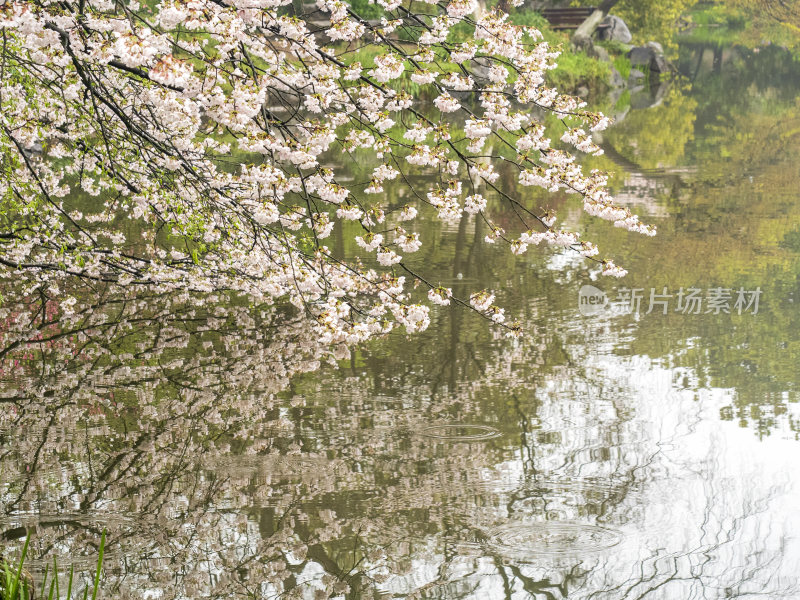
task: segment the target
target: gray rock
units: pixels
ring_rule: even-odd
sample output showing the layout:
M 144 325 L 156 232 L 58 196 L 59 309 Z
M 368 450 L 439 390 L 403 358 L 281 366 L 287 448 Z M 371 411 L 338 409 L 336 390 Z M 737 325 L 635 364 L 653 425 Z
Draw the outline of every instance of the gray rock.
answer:
M 628 91 L 630 95 L 629 106 L 635 96 L 645 90 L 645 86 L 643 85 L 630 86 L 629 83 Z
M 609 79 L 609 83 L 610 87 L 615 88 L 621 88 L 625 86 L 625 81 L 617 69 L 611 66 L 611 74 Z
M 631 92 L 631 109 L 637 110 L 656 107 L 662 103 L 669 89 L 669 83 L 665 81 L 661 81 L 651 78 L 648 86 L 641 86 L 635 93 Z
M 613 15 L 608 15 L 601 23 L 602 26 L 608 26 L 599 30 L 599 35 L 600 39 L 605 40 L 616 41 L 627 44 L 632 41 L 632 36 L 626 24 L 620 17 Z
M 669 67 L 667 62 L 663 55 L 657 53 L 652 59 L 650 63 L 650 68 L 651 72 L 658 73 L 663 73 L 669 70 Z
M 669 65 L 664 56 L 660 45 L 656 42 L 648 42 L 646 46 L 635 47 L 630 50 L 627 55 L 632 65 L 645 65 L 649 68 L 651 72 L 660 74 L 669 70 Z
M 42 142 L 38 141 L 34 141 L 33 143 L 28 146 L 23 148 L 22 150 L 25 156 L 29 158 L 33 155 L 40 154 L 43 152 L 43 146 Z
M 651 94 L 653 97 L 653 106 L 657 106 L 661 104 L 665 98 L 670 88 L 670 83 L 665 81 L 660 81 L 657 86 L 653 87 L 651 90 Z
M 589 52 L 593 45 L 591 38 L 585 35 L 578 35 L 577 33 L 572 36 L 571 41 L 572 46 L 575 50 Z
M 641 47 L 635 47 L 630 50 L 627 55 L 632 65 L 649 65 L 656 53 L 653 49 L 645 46 Z
M 637 69 L 632 69 L 629 74 L 629 80 L 628 78 L 629 83 L 633 84 L 645 78 L 645 74 L 641 71 Z
M 35 141 L 28 147 L 24 149 L 26 150 L 33 153 L 41 153 L 43 150 L 43 145 L 41 141 Z
M 581 98 L 587 98 L 589 95 L 589 91 L 588 87 L 585 86 L 581 86 L 577 88 L 576 95 Z
M 601 46 L 594 45 L 586 52 L 589 56 L 597 59 L 604 62 L 611 62 L 610 56 L 607 50 Z
M 663 56 L 664 54 L 663 46 L 659 43 L 654 41 L 650 41 L 645 44 L 645 46 L 653 49 L 656 53 L 656 54 L 661 55 Z

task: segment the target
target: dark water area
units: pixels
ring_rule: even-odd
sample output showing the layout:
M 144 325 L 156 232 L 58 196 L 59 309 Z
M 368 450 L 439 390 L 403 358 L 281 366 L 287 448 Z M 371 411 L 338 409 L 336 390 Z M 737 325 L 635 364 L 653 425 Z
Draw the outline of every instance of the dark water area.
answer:
M 630 271 L 624 280 L 600 279 L 598 267 L 575 256 L 533 247 L 519 258 L 482 240 L 487 232 L 471 217 L 452 227 L 430 219 L 419 232 L 425 244 L 415 266 L 461 296 L 487 287 L 524 327 L 525 337 L 512 341 L 478 317 L 459 309 L 439 308 L 428 331 L 408 337 L 401 333 L 336 356 L 318 348 L 309 324 L 277 308 L 253 309 L 243 302 L 150 294 L 132 298 L 100 297 L 66 323 L 51 323 L 47 308 L 29 320 L 40 336 L 36 343 L 20 344 L 19 313 L 4 305 L 0 385 L 0 538 L 9 555 L 31 530 L 32 572 L 52 558 L 91 571 L 102 531 L 108 532 L 103 588 L 104 598 L 290 598 L 587 599 L 800 598 L 800 474 L 800 94 L 800 62 L 780 47 L 717 49 L 697 43 L 680 46 L 679 80 L 607 100 L 605 110 L 619 119 L 601 140 L 606 153 L 590 165 L 611 171 L 614 196 L 660 230 L 656 238 L 636 236 L 584 216 L 573 196 L 536 196 L 501 173 L 506 188 L 557 211 L 560 219 Z M 499 225 L 514 215 L 498 201 L 489 208 Z M 356 254 L 355 244 L 337 231 L 344 254 Z M 389 190 L 402 204 L 409 190 Z

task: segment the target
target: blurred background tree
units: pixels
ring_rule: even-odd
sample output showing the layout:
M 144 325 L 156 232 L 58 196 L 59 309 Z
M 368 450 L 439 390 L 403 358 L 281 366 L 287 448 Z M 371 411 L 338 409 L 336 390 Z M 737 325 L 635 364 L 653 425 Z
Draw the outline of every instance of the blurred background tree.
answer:
M 640 44 L 650 40 L 654 40 L 666 45 L 671 43 L 675 30 L 683 13 L 696 4 L 698 0 L 621 0 L 613 4 L 612 12 L 624 20 L 633 34 L 634 42 Z M 598 5 L 597 0 L 577 0 L 572 4 L 587 6 L 593 6 Z

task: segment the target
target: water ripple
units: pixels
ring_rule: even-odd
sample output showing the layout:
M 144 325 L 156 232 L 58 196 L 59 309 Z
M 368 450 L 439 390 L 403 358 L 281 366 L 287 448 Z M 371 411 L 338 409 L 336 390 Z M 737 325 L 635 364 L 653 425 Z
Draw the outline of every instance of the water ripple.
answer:
M 422 427 L 417 433 L 420 436 L 449 441 L 482 441 L 496 438 L 501 436 L 500 431 L 493 427 L 487 425 L 471 424 L 459 424 L 439 424 Z
M 512 522 L 491 530 L 488 535 L 488 543 L 489 547 L 510 558 L 521 560 L 541 555 L 580 554 L 608 549 L 619 544 L 623 537 L 620 532 L 603 527 L 583 523 L 545 521 L 541 522 Z

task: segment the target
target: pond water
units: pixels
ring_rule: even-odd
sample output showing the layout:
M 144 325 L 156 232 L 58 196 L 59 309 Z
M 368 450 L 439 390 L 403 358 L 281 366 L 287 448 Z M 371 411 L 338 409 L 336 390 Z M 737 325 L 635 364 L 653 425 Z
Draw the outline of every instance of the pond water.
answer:
M 800 440 L 800 64 L 781 48 L 741 49 L 682 45 L 678 65 L 686 79 L 604 100 L 619 121 L 602 139 L 607 154 L 594 164 L 617 172 L 611 184 L 618 198 L 660 229 L 657 238 L 634 236 L 582 216 L 572 197 L 540 197 L 585 238 L 597 241 L 631 272 L 623 280 L 598 279 L 596 267 L 570 256 L 533 249 L 521 258 L 484 243 L 480 224 L 465 218 L 452 230 L 430 221 L 420 232 L 426 244 L 416 264 L 428 275 L 462 293 L 489 287 L 525 329 L 526 337 L 512 342 L 479 318 L 460 310 L 440 309 L 423 335 L 394 335 L 333 360 L 317 349 L 307 324 L 274 310 L 174 297 L 99 298 L 89 312 L 58 328 L 38 314 L 43 341 L 27 348 L 4 336 L 0 395 L 0 537 L 10 551 L 32 530 L 33 572 L 50 556 L 90 571 L 103 529 L 109 531 L 102 590 L 106 598 L 227 598 L 654 599 L 800 597 Z M 499 204 L 492 209 L 498 223 L 514 218 Z

